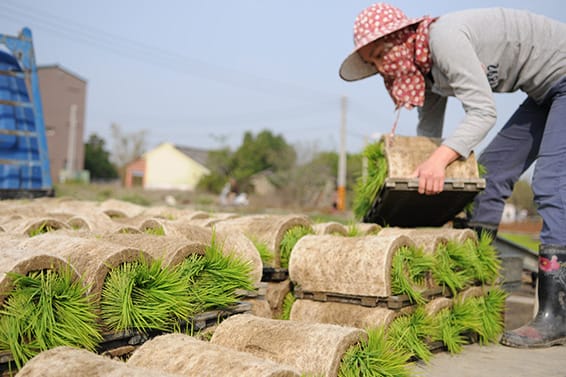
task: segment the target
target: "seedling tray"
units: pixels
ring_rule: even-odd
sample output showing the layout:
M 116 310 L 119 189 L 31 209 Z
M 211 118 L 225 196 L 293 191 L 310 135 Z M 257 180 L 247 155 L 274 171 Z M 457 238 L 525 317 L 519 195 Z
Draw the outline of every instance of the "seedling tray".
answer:
M 376 223 L 382 226 L 413 227 L 435 227 L 444 225 L 464 209 L 485 186 L 485 180 L 481 179 L 465 180 L 445 180 L 444 189 L 441 193 L 434 195 L 426 195 L 418 193 L 418 179 L 394 179 L 388 178 L 375 200 L 371 209 L 364 218 L 364 222 Z

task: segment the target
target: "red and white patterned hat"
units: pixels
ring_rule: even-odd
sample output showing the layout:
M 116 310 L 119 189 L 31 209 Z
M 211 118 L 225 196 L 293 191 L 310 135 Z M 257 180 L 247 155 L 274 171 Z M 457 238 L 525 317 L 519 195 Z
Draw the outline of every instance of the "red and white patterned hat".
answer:
M 422 21 L 425 17 L 410 19 L 399 9 L 388 4 L 382 3 L 376 3 L 363 10 L 356 18 L 354 24 L 354 50 L 343 62 L 339 71 L 340 77 L 346 81 L 356 81 L 368 77 L 377 73 L 376 67 L 363 61 L 358 53 L 359 49 L 382 37 Z

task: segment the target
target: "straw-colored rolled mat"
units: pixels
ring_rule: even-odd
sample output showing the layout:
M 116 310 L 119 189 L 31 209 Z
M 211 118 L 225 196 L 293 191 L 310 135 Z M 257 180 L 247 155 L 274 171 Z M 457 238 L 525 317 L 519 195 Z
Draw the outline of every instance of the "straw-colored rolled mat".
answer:
M 267 359 L 257 357 L 249 353 L 238 351 L 227 347 L 196 339 L 190 336 L 182 334 L 168 334 L 153 338 L 145 343 L 137 350 L 133 354 L 127 362 L 127 365 L 131 366 L 151 368 L 184 376 L 221 377 L 299 377 L 300 373 L 289 366 L 276 363 Z
M 180 209 L 172 207 L 164 206 L 153 206 L 144 210 L 141 214 L 147 218 L 151 217 L 168 219 L 169 220 L 174 220 L 182 218 L 189 219 L 198 219 L 207 218 L 211 216 L 203 211 L 184 209 Z
M 190 220 L 181 219 L 173 221 L 153 218 L 154 219 L 148 219 L 141 224 L 140 230 L 145 231 L 149 229 L 162 229 L 165 235 L 184 237 L 189 240 L 205 244 L 210 245 L 214 235 L 218 244 L 222 246 L 223 253 L 232 255 L 250 263 L 252 270 L 250 276 L 253 284 L 256 285 L 260 283 L 263 272 L 263 265 L 258 251 L 254 244 L 246 237 L 242 233 L 236 232 L 218 231 L 193 224 Z
M 348 232 L 347 228 L 343 224 L 333 221 L 329 221 L 331 222 L 317 223 L 312 226 L 314 233 L 318 235 L 336 235 L 347 236 Z
M 92 201 L 82 200 L 78 200 L 67 198 L 63 200 L 49 202 L 46 206 L 46 211 L 48 215 L 65 215 L 69 218 L 74 216 L 83 215 L 88 215 L 92 213 L 101 213 L 98 202 Z
M 143 213 L 146 209 L 146 207 L 120 200 L 112 199 L 108 199 L 99 204 L 99 209 L 107 215 L 112 218 L 132 218 L 137 216 Z
M 126 224 L 121 224 L 111 220 L 108 216 L 100 212 L 93 212 L 91 213 L 74 216 L 67 220 L 67 225 L 73 229 L 85 229 L 94 232 L 126 233 L 141 233 L 138 227 L 133 226 Z
M 280 246 L 286 232 L 295 227 L 302 226 L 312 228 L 312 221 L 305 215 L 292 215 L 251 215 L 220 221 L 214 225 L 215 229 L 220 232 L 231 231 L 237 231 L 242 233 L 252 240 L 263 243 L 267 246 L 268 250 L 273 253 L 273 267 L 281 267 L 280 254 Z
M 341 360 L 348 349 L 362 341 L 367 341 L 367 333 L 361 329 L 327 324 L 313 323 L 306 323 L 294 321 L 267 319 L 248 314 L 239 314 L 228 318 L 221 322 L 211 338 L 211 343 L 250 353 L 256 356 L 293 367 L 303 374 L 308 374 L 328 376 L 337 376 Z
M 449 298 L 443 297 L 433 299 L 424 306 L 425 311 L 428 316 L 433 316 L 435 315 L 442 310 L 452 308 L 453 304 L 453 300 Z
M 391 264 L 393 255 L 403 246 L 415 247 L 413 243 L 407 236 L 387 237 L 374 236 L 352 237 L 338 237 L 326 235 L 307 235 L 299 240 L 295 246 L 291 255 L 289 266 L 289 276 L 292 282 L 306 292 L 329 292 L 349 295 L 379 297 L 391 297 Z
M 249 313 L 259 317 L 271 319 L 274 318 L 274 314 L 268 301 L 264 298 L 259 297 L 257 298 L 244 298 L 240 299 L 241 302 L 245 302 L 251 304 L 251 309 Z
M 156 236 L 142 233 L 138 234 L 116 233 L 93 234 L 95 233 L 85 234 L 80 235 L 90 238 L 100 239 L 120 245 L 133 248 L 138 250 L 142 250 L 150 255 L 157 260 L 162 260 L 164 267 L 174 266 L 181 263 L 188 257 L 193 254 L 204 255 L 207 247 L 205 244 L 189 240 L 183 237 L 173 236 Z
M 418 165 L 427 159 L 441 143 L 442 139 L 417 136 L 384 135 L 384 150 L 388 166 L 388 178 L 411 178 Z M 453 162 L 446 167 L 446 177 L 452 179 L 478 179 L 479 175 L 478 166 L 473 152 L 467 159 L 459 159 Z
M 439 247 L 447 242 L 448 238 L 443 235 L 445 233 L 442 229 L 416 228 L 387 227 L 380 230 L 378 234 L 380 236 L 397 236 L 401 235 L 409 237 L 414 242 L 416 246 L 422 248 L 427 254 L 433 254 Z
M 52 217 L 25 217 L 20 219 L 14 220 L 7 222 L 4 226 L 6 233 L 21 235 L 32 236 L 35 232 L 39 231 L 43 227 L 52 230 L 65 229 L 69 228 L 65 223 Z
M 137 261 L 143 259 L 150 263 L 153 259 L 149 254 L 142 250 L 132 247 L 127 247 L 103 240 L 99 239 L 93 239 L 69 236 L 65 234 L 55 234 L 58 232 L 51 232 L 23 240 L 18 247 L 25 248 L 43 250 L 49 250 L 50 253 L 56 255 L 65 260 L 74 267 L 83 279 L 86 287 L 88 287 L 88 293 L 93 295 L 93 300 L 96 302 L 100 300 L 102 290 L 106 277 L 112 268 L 114 268 L 124 263 Z
M 6 273 L 16 273 L 26 275 L 30 272 L 46 270 L 50 270 L 62 272 L 66 271 L 70 271 L 75 281 L 79 279 L 79 275 L 75 269 L 65 260 L 48 249 L 35 249 L 16 247 L 17 241 L 13 242 L 14 246 L 10 248 L 9 243 L 5 243 L 0 240 L 0 248 L 2 251 L 0 254 L 0 306 L 10 293 L 13 286 L 12 280 Z
M 457 299 L 466 300 L 470 298 L 476 297 L 480 297 L 484 296 L 488 293 L 491 288 L 492 287 L 486 286 L 474 286 L 466 289 L 458 293 Z
M 278 318 L 281 316 L 283 309 L 283 303 L 285 298 L 287 294 L 291 292 L 291 283 L 289 279 L 279 282 L 267 282 L 267 286 L 265 298 L 268 302 L 271 309 L 273 313 L 273 318 Z
M 290 320 L 311 323 L 322 323 L 346 326 L 364 329 L 382 326 L 386 327 L 396 318 L 407 313 L 407 311 L 393 310 L 383 307 L 367 307 L 347 303 L 335 302 L 324 302 L 302 299 L 298 299 L 293 304 L 290 315 Z
M 374 235 L 378 233 L 379 232 L 381 228 L 379 225 L 372 223 L 356 223 L 354 226 L 356 227 L 361 235 Z
M 127 365 L 126 363 L 93 353 L 86 350 L 63 346 L 60 346 L 40 353 L 27 362 L 17 374 L 18 377 L 51 377 L 70 376 L 93 377 L 173 377 L 177 375 L 171 374 L 158 370 Z

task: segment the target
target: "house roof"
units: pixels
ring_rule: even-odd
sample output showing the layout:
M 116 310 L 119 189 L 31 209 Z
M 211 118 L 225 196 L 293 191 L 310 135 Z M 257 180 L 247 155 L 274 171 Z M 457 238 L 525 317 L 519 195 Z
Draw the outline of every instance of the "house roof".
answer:
M 208 158 L 208 151 L 203 149 L 196 148 L 183 146 L 175 145 L 175 148 L 195 161 L 203 166 L 206 166 Z

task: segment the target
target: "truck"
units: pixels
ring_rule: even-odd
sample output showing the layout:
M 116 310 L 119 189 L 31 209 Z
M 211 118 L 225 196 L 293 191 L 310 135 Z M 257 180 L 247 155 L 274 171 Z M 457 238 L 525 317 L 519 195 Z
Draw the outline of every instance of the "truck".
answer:
M 17 36 L 0 34 L 0 69 L 0 199 L 31 198 L 46 196 L 53 196 L 53 191 L 48 150 L 39 83 L 33 45 L 31 30 L 25 26 Z

